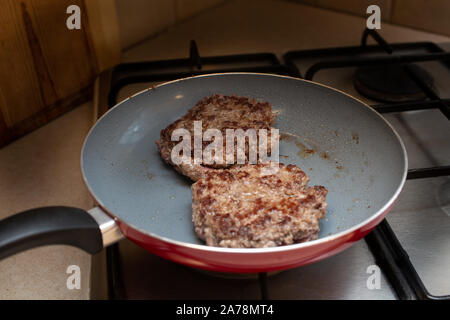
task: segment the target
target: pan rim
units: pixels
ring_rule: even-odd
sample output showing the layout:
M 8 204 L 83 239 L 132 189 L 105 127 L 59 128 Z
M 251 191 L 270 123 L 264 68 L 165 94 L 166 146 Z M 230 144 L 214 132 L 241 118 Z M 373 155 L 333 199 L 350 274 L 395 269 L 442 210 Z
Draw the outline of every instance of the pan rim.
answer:
M 274 253 L 294 250 L 302 248 L 310 247 L 324 243 L 331 242 L 351 234 L 365 226 L 369 225 L 390 208 L 398 197 L 406 182 L 408 167 L 408 159 L 406 149 L 400 136 L 393 126 L 379 113 L 367 104 L 359 99 L 341 90 L 314 81 L 302 79 L 290 76 L 266 73 L 246 72 L 225 72 L 199 75 L 181 78 L 166 82 L 141 90 L 121 101 L 115 105 L 102 115 L 90 129 L 84 140 L 81 152 L 81 169 L 84 182 L 92 196 L 99 205 L 99 207 L 114 219 L 134 230 L 140 233 L 170 244 L 190 249 L 197 250 L 220 253 L 246 254 Z M 120 218 L 99 199 L 96 195 L 88 181 L 85 172 L 83 158 L 87 142 L 90 136 L 102 119 L 123 103 L 140 94 L 167 85 L 195 78 L 225 76 L 230 75 L 249 75 L 280 78 L 284 78 L 292 80 L 305 82 L 332 90 L 346 96 L 364 106 L 371 112 L 386 124 L 393 133 L 402 150 L 404 165 L 402 177 L 400 182 L 395 191 L 383 207 L 368 218 L 358 224 L 337 233 L 323 237 L 318 239 L 305 242 L 281 246 L 260 248 L 229 248 L 210 246 L 203 244 L 188 243 L 158 235 L 141 229 L 127 222 Z

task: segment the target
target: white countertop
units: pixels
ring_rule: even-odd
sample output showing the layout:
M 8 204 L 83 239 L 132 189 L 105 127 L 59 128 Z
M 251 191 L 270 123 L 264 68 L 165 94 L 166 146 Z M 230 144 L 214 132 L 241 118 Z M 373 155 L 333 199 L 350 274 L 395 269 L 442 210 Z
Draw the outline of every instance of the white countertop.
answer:
M 360 17 L 287 2 L 262 0 L 264 1 L 230 1 L 171 28 L 163 33 L 136 46 L 124 53 L 124 62 L 133 61 L 187 57 L 190 39 L 196 39 L 201 56 L 257 52 L 274 52 L 280 54 L 290 50 L 355 45 L 359 44 L 365 21 Z M 65 205 L 88 209 L 94 204 L 82 180 L 80 169 L 80 152 L 85 135 L 92 124 L 92 103 L 87 103 L 0 150 L 0 219 L 29 208 L 50 205 Z M 91 257 L 80 250 L 66 246 L 48 246 L 27 251 L 0 261 L 0 299 L 86 299 L 90 297 L 90 277 Z M 450 38 L 382 23 L 381 35 L 391 42 L 426 41 L 449 42 Z M 81 267 L 81 290 L 68 290 L 66 286 L 66 268 L 74 264 Z
M 84 185 L 80 169 L 80 152 L 84 138 L 92 122 L 91 103 L 86 103 L 56 120 L 7 146 L 0 150 L 0 218 L 4 218 L 12 214 L 35 207 L 55 205 L 62 205 L 78 207 L 86 209 L 92 207 L 93 202 Z M 6 259 L 0 262 L 0 299 L 89 299 L 90 256 L 76 248 L 65 246 L 47 246 L 26 251 Z M 81 272 L 81 290 L 68 290 L 66 286 L 67 277 L 66 270 L 69 265 L 79 265 Z

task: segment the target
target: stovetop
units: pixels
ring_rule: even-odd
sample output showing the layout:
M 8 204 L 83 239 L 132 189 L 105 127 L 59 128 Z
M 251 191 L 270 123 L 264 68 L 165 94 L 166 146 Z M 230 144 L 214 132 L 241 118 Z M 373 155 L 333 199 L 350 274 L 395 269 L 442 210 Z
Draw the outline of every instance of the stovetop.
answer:
M 141 90 L 161 82 L 196 74 L 235 71 L 274 73 L 306 78 L 335 87 L 356 97 L 375 107 L 395 128 L 405 143 L 409 160 L 409 178 L 398 200 L 385 220 L 368 236 L 340 254 L 314 264 L 274 274 L 231 278 L 226 275 L 215 275 L 179 265 L 153 255 L 125 239 L 107 250 L 107 257 L 110 298 L 147 299 L 280 299 L 426 299 L 449 298 L 450 288 L 450 126 L 449 118 L 450 76 L 449 55 L 444 48 L 431 43 L 413 43 L 388 45 L 376 32 L 365 32 L 366 36 L 373 36 L 378 41 L 377 45 L 367 46 L 353 47 L 288 52 L 281 58 L 269 53 L 202 58 L 199 54 L 195 42 L 191 42 L 189 58 L 166 61 L 144 62 L 120 65 L 103 73 L 100 78 L 97 117 L 117 102 Z M 390 104 L 377 102 L 364 97 L 353 87 L 353 75 L 358 65 L 379 65 L 389 63 L 389 58 L 406 57 L 429 72 L 435 81 L 431 87 L 423 88 L 429 98 L 419 101 Z M 381 267 L 379 289 L 368 289 L 373 265 Z

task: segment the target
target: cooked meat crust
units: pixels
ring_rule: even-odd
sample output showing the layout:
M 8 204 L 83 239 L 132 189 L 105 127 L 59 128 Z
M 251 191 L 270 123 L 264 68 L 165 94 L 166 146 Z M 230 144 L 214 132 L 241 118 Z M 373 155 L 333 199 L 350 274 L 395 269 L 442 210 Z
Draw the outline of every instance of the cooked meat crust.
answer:
M 201 100 L 182 117 L 161 131 L 160 138 L 156 143 L 163 159 L 168 163 L 174 166 L 177 171 L 195 181 L 201 178 L 208 172 L 213 171 L 217 168 L 224 168 L 230 166 L 225 164 L 225 145 L 226 129 L 241 129 L 245 131 L 250 128 L 255 129 L 259 138 L 259 129 L 266 129 L 268 132 L 268 140 L 270 144 L 270 126 L 273 122 L 276 114 L 272 113 L 270 104 L 266 102 L 258 102 L 245 97 L 227 96 L 215 94 Z M 219 156 L 223 159 L 223 164 L 193 164 L 194 121 L 202 120 L 202 127 L 203 133 L 208 129 L 217 129 L 221 131 L 224 141 L 223 154 Z M 171 141 L 171 137 L 173 130 L 181 128 L 186 129 L 190 132 L 192 145 L 191 164 L 181 164 L 177 165 L 172 162 L 171 157 L 172 149 L 179 141 Z M 245 149 L 246 159 L 248 163 L 248 143 L 246 143 Z M 212 142 L 210 141 L 203 141 L 203 149 Z M 270 145 L 267 146 L 268 155 L 270 153 Z
M 323 186 L 306 187 L 309 177 L 299 168 L 294 165 L 287 165 L 279 164 L 278 170 L 274 170 L 278 164 L 274 163 L 266 163 L 232 168 L 227 170 L 216 170 L 207 174 L 203 178 L 192 185 L 192 205 L 193 221 L 196 232 L 200 238 L 206 241 L 207 245 L 214 246 L 239 248 L 270 247 L 290 244 L 317 239 L 319 230 L 319 220 L 325 216 L 327 205 L 325 201 L 327 191 Z

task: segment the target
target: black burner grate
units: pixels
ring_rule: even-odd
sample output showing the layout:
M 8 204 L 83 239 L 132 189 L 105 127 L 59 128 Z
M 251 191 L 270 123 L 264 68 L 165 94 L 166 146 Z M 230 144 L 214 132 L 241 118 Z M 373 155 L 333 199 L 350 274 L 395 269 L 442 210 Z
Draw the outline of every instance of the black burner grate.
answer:
M 294 61 L 306 58 L 327 58 L 343 54 L 347 58 L 321 61 L 311 66 L 305 74 L 305 79 L 311 80 L 317 72 L 323 69 L 388 65 L 391 64 L 400 65 L 421 90 L 428 99 L 371 106 L 379 112 L 383 113 L 430 109 L 438 109 L 450 120 L 450 99 L 441 99 L 433 89 L 416 74 L 410 63 L 428 61 L 440 61 L 450 70 L 450 53 L 445 52 L 435 44 L 427 42 L 407 43 L 389 45 L 376 31 L 366 29 L 363 34 L 361 46 L 297 51 L 290 51 L 283 56 L 285 64 L 281 64 L 274 53 L 261 53 L 206 57 L 200 57 L 195 41 L 190 42 L 190 58 L 121 64 L 101 74 L 98 116 L 116 104 L 119 91 L 125 86 L 133 83 L 167 81 L 202 74 L 230 72 L 251 72 L 270 73 L 302 77 Z M 365 239 L 376 260 L 394 289 L 399 299 L 450 299 L 450 296 L 435 296 L 430 294 L 419 277 L 406 252 L 403 248 L 386 220 L 383 220 Z M 117 243 L 107 249 L 107 256 L 109 295 L 110 299 L 121 299 L 126 298 L 124 287 L 120 273 L 120 263 Z M 450 165 L 434 167 L 412 169 L 408 170 L 408 179 L 418 179 L 450 175 Z M 260 273 L 259 278 L 262 299 L 269 299 L 269 293 L 266 273 Z M 409 55 L 391 55 L 395 50 L 424 48 L 428 53 Z M 385 52 L 389 55 L 380 57 L 358 58 L 354 56 L 366 53 L 378 53 Z M 366 45 L 367 37 L 372 36 L 379 45 Z
M 285 64 L 292 68 L 296 68 L 295 61 L 299 59 L 315 56 L 328 57 L 344 54 L 351 56 L 364 53 L 383 51 L 388 54 L 387 56 L 363 58 L 351 58 L 321 61 L 313 65 L 306 71 L 305 79 L 311 80 L 316 73 L 324 69 L 353 67 L 384 66 L 390 64 L 400 65 L 406 73 L 423 92 L 428 100 L 413 101 L 371 106 L 381 113 L 396 112 L 436 108 L 440 110 L 444 116 L 450 119 L 450 101 L 441 98 L 425 80 L 419 76 L 417 72 L 410 63 L 428 61 L 440 61 L 449 69 L 450 53 L 445 52 L 433 43 L 418 43 L 389 45 L 376 31 L 366 29 L 363 34 L 361 46 L 357 47 L 335 48 L 319 50 L 291 51 L 284 55 Z M 400 299 L 417 299 L 444 300 L 450 299 L 450 295 L 440 296 L 435 296 L 429 293 L 411 262 L 407 253 L 403 248 L 385 218 L 365 239 L 378 264 L 382 269 Z M 408 170 L 407 179 L 415 179 L 445 176 L 450 175 L 450 165 L 412 169 Z M 430 53 L 409 55 L 392 55 L 396 49 L 415 48 L 426 48 Z M 370 46 L 366 44 L 368 36 L 372 36 L 378 45 Z

